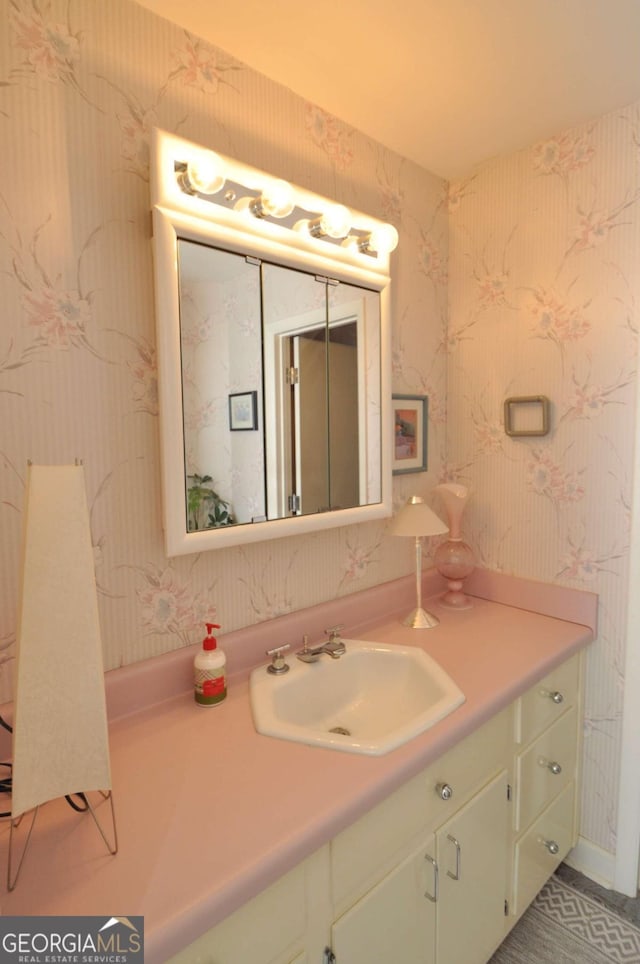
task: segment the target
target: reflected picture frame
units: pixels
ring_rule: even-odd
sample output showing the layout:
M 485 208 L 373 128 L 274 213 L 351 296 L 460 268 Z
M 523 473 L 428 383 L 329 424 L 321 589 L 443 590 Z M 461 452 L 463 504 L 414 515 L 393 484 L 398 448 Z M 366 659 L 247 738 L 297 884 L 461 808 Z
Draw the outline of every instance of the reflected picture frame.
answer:
M 255 431 L 258 427 L 257 402 L 257 391 L 252 391 L 237 393 L 233 393 L 228 396 L 229 412 L 229 425 L 230 431 Z
M 426 471 L 428 463 L 428 396 L 407 394 L 392 394 L 393 410 L 393 434 L 392 467 L 393 476 Z

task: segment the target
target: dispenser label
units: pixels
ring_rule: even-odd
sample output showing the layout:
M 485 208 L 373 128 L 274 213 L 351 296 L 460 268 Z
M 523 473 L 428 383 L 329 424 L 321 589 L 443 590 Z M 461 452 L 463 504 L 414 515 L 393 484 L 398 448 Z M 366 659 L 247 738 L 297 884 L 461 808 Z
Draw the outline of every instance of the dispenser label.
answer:
M 214 675 L 204 670 L 197 670 L 195 677 L 195 701 L 201 705 L 212 705 L 221 701 L 226 697 L 226 680 L 224 675 Z

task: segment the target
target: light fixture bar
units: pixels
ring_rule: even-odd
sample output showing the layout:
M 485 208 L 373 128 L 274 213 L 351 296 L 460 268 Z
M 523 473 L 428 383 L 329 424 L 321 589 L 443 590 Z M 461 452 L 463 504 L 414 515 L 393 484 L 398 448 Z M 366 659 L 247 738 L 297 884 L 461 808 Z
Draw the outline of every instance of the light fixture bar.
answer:
M 180 191 L 187 196 L 195 196 L 212 205 L 212 220 L 217 205 L 236 212 L 241 216 L 248 214 L 260 220 L 276 221 L 284 227 L 306 233 L 309 237 L 339 247 L 344 247 L 373 259 L 386 258 L 398 244 L 398 232 L 392 224 L 367 219 L 372 225 L 352 226 L 353 214 L 346 206 L 326 201 L 321 210 L 314 210 L 304 206 L 313 196 L 306 192 L 300 192 L 287 182 L 252 169 L 251 184 L 237 180 L 234 170 L 225 171 L 225 160 L 211 151 L 195 149 L 192 158 L 174 158 L 173 164 L 175 181 Z

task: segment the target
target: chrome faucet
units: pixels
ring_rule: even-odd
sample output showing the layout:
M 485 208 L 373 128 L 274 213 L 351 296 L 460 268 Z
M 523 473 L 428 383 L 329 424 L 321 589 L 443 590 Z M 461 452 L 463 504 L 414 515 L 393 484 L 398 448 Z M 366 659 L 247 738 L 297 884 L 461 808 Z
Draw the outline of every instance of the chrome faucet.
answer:
M 303 635 L 303 649 L 296 653 L 297 658 L 304 662 L 310 663 L 319 660 L 322 654 L 326 654 L 330 656 L 334 659 L 340 658 L 346 651 L 346 646 L 340 635 L 341 626 L 325 630 L 329 637 L 326 642 L 314 647 L 309 646 L 307 634 Z

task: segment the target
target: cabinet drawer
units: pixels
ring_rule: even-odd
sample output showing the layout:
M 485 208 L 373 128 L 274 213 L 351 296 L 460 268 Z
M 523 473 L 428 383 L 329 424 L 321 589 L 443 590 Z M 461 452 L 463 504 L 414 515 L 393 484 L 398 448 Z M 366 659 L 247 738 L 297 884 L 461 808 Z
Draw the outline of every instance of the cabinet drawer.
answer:
M 529 905 L 543 885 L 572 847 L 574 841 L 575 785 L 572 781 L 517 842 L 515 850 L 515 890 L 512 911 L 517 917 Z M 548 845 L 557 845 L 557 853 L 552 853 Z
M 515 726 L 515 742 L 525 745 L 531 741 L 551 723 L 565 712 L 567 708 L 578 701 L 579 685 L 580 656 L 578 654 L 555 669 L 520 698 L 516 703 Z M 561 695 L 554 699 L 555 694 Z
M 425 784 L 424 793 L 432 826 L 438 827 L 464 805 L 477 790 L 486 783 L 501 769 L 509 766 L 512 750 L 510 735 L 512 724 L 512 711 L 509 707 L 483 725 L 479 730 L 464 740 L 428 768 L 424 775 Z M 450 799 L 444 800 L 438 795 L 436 787 L 445 784 L 449 785 L 454 793 Z
M 531 822 L 575 776 L 577 739 L 577 710 L 575 705 L 550 727 L 545 730 L 517 759 L 516 772 L 516 787 L 515 830 L 518 832 L 526 828 Z
M 473 793 L 492 778 L 497 771 L 508 764 L 512 723 L 511 707 L 485 723 L 476 733 L 468 737 L 366 814 L 336 837 L 331 844 L 331 874 L 335 912 L 341 913 L 386 874 L 409 851 L 417 836 L 429 828 L 434 829 L 444 822 L 466 803 Z M 452 799 L 444 800 L 435 793 L 438 783 L 448 783 L 453 791 Z

